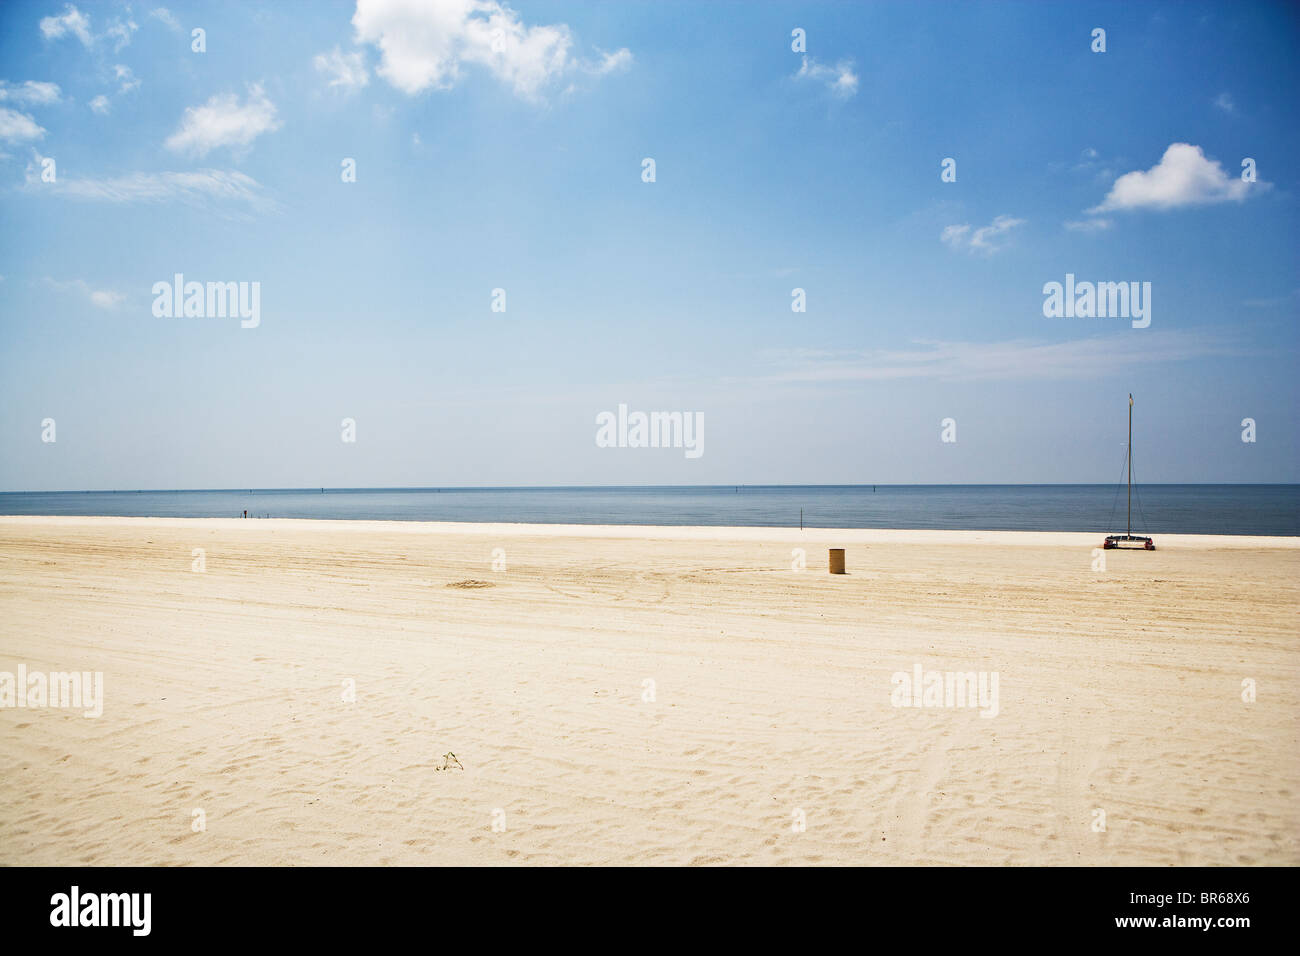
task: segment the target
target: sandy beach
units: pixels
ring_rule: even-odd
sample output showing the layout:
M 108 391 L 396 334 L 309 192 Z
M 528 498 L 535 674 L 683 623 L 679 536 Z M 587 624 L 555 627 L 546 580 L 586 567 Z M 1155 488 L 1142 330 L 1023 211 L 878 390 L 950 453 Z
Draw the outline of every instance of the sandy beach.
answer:
M 1101 534 L 487 525 L 347 521 L 0 517 L 0 672 L 103 672 L 102 716 L 60 707 L 0 707 L 0 864 L 877 864 L 1294 865 L 1300 862 L 1300 539 L 1158 535 L 1158 552 L 1106 552 L 1106 570 L 1093 570 Z M 996 674 L 997 706 L 898 706 L 898 673 Z M 848 575 L 827 575 L 827 548 L 846 548 Z

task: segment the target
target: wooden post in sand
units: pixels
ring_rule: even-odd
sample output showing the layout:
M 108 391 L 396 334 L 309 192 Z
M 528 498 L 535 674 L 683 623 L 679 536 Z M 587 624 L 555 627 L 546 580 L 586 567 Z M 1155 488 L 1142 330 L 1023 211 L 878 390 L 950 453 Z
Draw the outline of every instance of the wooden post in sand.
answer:
M 834 574 L 845 574 L 845 550 L 841 548 L 833 548 L 829 550 L 829 573 Z

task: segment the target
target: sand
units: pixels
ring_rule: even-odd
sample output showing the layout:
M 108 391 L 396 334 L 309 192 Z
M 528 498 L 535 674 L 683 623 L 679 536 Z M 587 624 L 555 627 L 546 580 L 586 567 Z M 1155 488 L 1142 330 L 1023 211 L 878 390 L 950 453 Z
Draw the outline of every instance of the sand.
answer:
M 1300 539 L 1159 535 L 1157 552 L 1106 552 L 1106 571 L 1092 569 L 1100 534 L 538 526 L 328 521 L 0 517 L 0 671 L 102 671 L 102 717 L 63 708 L 0 707 L 0 864 L 921 864 L 1300 864 L 1300 644 Z M 894 674 L 923 670 L 997 673 L 998 707 L 897 707 Z M 849 575 L 826 574 L 827 548 L 846 547 Z M 806 549 L 807 570 L 792 570 L 793 548 Z M 1255 681 L 1255 701 L 1242 700 L 1245 679 Z M 207 570 L 192 570 L 199 547 Z

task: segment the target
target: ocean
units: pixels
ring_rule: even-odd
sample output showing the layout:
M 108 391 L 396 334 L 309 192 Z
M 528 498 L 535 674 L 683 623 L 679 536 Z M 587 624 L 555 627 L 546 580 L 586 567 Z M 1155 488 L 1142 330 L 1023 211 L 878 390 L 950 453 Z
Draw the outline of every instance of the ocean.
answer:
M 248 517 L 595 524 L 800 527 L 801 515 L 804 527 L 1074 531 L 1109 533 L 1125 530 L 1125 488 L 1112 485 L 858 485 L 850 486 L 714 486 L 350 489 L 278 489 L 0 493 L 0 515 L 89 515 L 199 517 Z M 1185 533 L 1295 536 L 1300 533 L 1300 485 L 1226 484 L 1154 484 L 1134 488 L 1133 529 L 1136 534 Z

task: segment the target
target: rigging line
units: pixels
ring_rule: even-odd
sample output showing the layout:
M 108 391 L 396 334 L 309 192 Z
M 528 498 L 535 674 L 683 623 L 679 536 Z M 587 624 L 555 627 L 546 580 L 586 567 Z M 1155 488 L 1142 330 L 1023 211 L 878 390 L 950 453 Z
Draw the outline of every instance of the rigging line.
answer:
M 1118 496 L 1118 492 L 1123 483 L 1125 470 L 1128 463 L 1128 449 L 1126 443 L 1126 450 L 1124 459 L 1121 464 L 1121 476 L 1120 481 L 1116 486 L 1110 516 L 1107 523 L 1107 529 L 1108 531 L 1114 527 L 1114 518 L 1117 505 Z
M 1141 505 L 1140 495 L 1140 491 L 1136 494 L 1140 519 L 1142 522 L 1142 528 L 1145 533 L 1149 533 L 1149 526 Z

